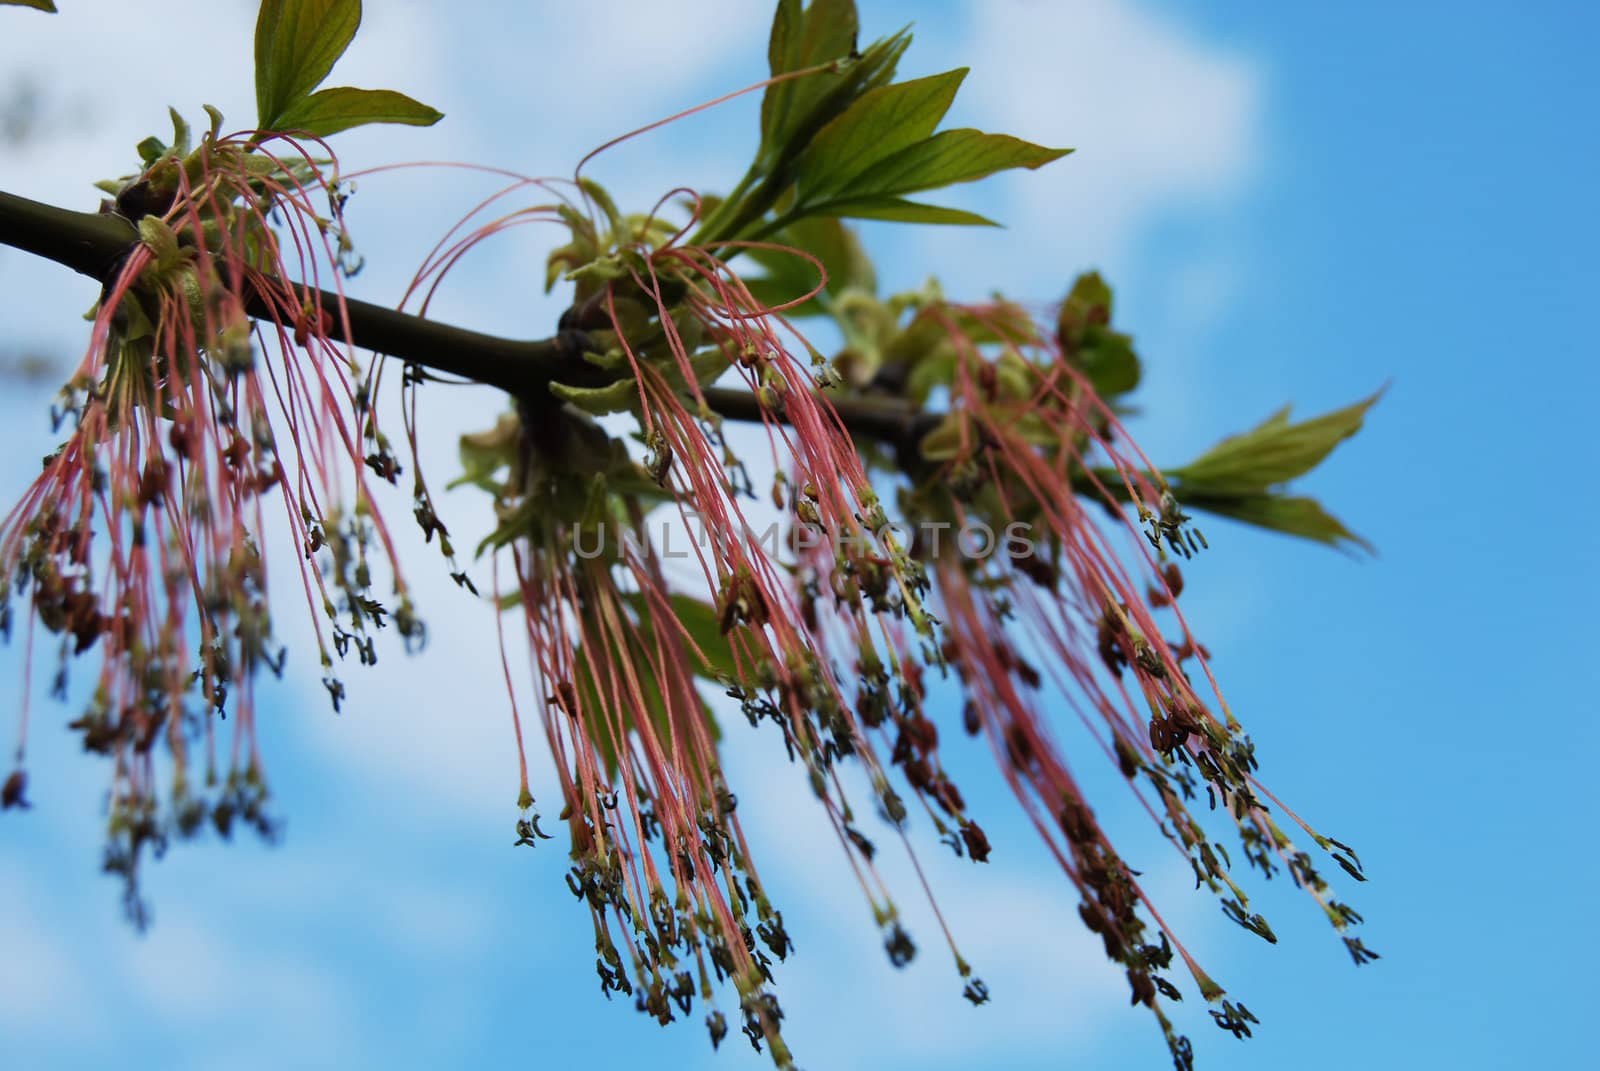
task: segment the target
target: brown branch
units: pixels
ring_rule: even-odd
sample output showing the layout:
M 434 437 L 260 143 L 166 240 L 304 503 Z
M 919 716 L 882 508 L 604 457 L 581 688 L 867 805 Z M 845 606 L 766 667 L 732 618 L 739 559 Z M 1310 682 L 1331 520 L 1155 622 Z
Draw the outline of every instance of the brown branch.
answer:
M 466 330 L 355 299 L 343 299 L 350 329 L 347 338 L 340 315 L 340 296 L 333 292 L 301 287 L 306 296 L 325 311 L 330 338 L 521 395 L 546 385 L 559 367 L 580 355 L 581 334 L 564 332 L 551 339 L 528 341 L 508 339 Z M 139 237 L 129 222 L 121 216 L 70 211 L 0 191 L 0 242 L 54 261 L 105 284 Z M 272 318 L 276 313 L 260 294 L 247 294 L 246 309 L 253 317 Z
M 355 346 L 506 391 L 522 398 L 537 397 L 554 378 L 574 379 L 590 368 L 580 359 L 587 337 L 580 331 L 561 331 L 553 338 L 531 341 L 510 339 L 471 331 L 359 300 L 343 299 L 350 330 L 346 336 L 340 314 L 340 297 L 334 292 L 301 287 L 300 291 L 325 311 L 330 336 Z M 105 284 L 139 240 L 137 231 L 124 217 L 67 210 L 0 191 L 0 243 L 52 260 Z M 829 398 L 850 432 L 900 447 L 912 442 L 927 427 L 928 419 L 907 403 L 893 399 Z M 707 402 L 728 419 L 759 422 L 764 414 L 755 396 L 743 390 L 708 389 Z M 274 310 L 262 296 L 246 295 L 246 310 L 257 318 L 274 318 Z
M 908 402 L 892 398 L 840 397 L 821 395 L 833 408 L 853 436 L 875 439 L 895 448 L 912 448 L 939 420 L 939 415 L 918 410 Z M 729 419 L 748 422 L 759 422 L 766 416 L 756 396 L 745 389 L 707 388 L 703 392 L 710 407 L 719 414 Z

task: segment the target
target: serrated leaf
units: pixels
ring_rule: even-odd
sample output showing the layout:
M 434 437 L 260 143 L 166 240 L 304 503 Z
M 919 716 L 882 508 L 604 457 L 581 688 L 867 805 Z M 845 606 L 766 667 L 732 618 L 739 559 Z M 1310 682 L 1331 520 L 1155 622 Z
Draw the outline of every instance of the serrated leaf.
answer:
M 309 95 L 328 76 L 337 60 L 345 53 L 359 26 L 362 14 L 360 0 L 262 0 L 255 32 L 255 54 L 258 119 L 261 129 L 277 129 L 281 115 Z
M 858 172 L 839 192 L 839 196 L 899 195 L 978 180 L 1000 171 L 1018 168 L 1035 169 L 1070 153 L 1072 149 L 1057 149 L 1041 146 L 1007 135 L 985 133 L 976 129 L 962 128 L 944 131 L 889 154 L 880 154 L 876 163 Z M 855 107 L 860 108 L 868 100 L 865 95 Z
M 949 108 L 968 70 L 960 67 L 949 72 L 868 90 L 818 132 L 796 163 L 796 181 L 799 199 L 806 204 L 823 204 L 848 186 L 863 195 L 902 192 L 916 187 L 895 188 L 859 185 L 856 178 L 880 162 L 929 138 Z
M 394 91 L 336 87 L 318 91 L 290 106 L 277 120 L 273 128 L 284 131 L 301 131 L 321 138 L 357 126 L 375 123 L 390 123 L 423 126 L 431 125 L 443 118 L 442 113 L 403 94 Z
M 1263 491 L 1307 473 L 1322 461 L 1337 445 L 1360 430 L 1366 413 L 1381 395 L 1381 391 L 1363 401 L 1297 424 L 1290 422 L 1287 406 L 1251 431 L 1227 438 L 1190 464 L 1167 474 L 1203 495 L 1246 495 Z
M 1327 513 L 1314 498 L 1265 494 L 1224 497 L 1185 494 L 1181 485 L 1178 489 L 1183 506 L 1225 516 L 1245 523 L 1341 548 L 1347 543 L 1356 545 L 1370 553 L 1377 553 L 1369 542 L 1348 530 L 1338 519 Z
M 52 0 L 0 0 L 0 5 L 11 6 L 19 6 L 54 14 L 57 10 Z

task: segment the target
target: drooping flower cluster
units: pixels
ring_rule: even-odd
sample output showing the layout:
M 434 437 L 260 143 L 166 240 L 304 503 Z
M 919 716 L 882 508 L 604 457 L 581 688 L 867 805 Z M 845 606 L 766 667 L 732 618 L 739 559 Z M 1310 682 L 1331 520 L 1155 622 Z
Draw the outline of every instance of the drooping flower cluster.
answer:
M 951 542 L 933 560 L 935 583 L 946 624 L 945 653 L 965 689 L 964 728 L 988 739 L 1011 788 L 1079 893 L 1082 922 L 1103 939 L 1107 956 L 1125 966 L 1135 1002 L 1149 1005 L 1181 1061 L 1189 1049 L 1158 1004 L 1158 995 L 1177 999 L 1180 991 L 1162 975 L 1176 952 L 1209 1001 L 1223 994 L 1161 921 L 1134 874 L 1112 845 L 1073 776 L 1048 710 L 1064 708 L 1090 729 L 1166 837 L 1187 854 L 1198 882 L 1222 898 L 1228 916 L 1270 942 L 1277 939 L 1231 874 L 1227 858 L 1186 804 L 1201 790 L 1233 820 L 1248 863 L 1270 878 L 1282 864 L 1321 904 L 1341 932 L 1359 916 L 1327 896 L 1329 888 L 1270 811 L 1252 744 L 1224 702 L 1200 645 L 1177 606 L 1184 580 L 1178 563 L 1205 545 L 1164 480 L 1126 435 L 1120 421 L 1071 354 L 1082 335 L 1109 323 L 1109 292 L 1091 275 L 1079 283 L 1062 307 L 1057 338 L 1046 338 L 1013 309 L 933 306 L 920 313 L 940 321 L 954 350 L 948 413 L 923 443 L 928 476 L 907 497 L 911 511 L 950 518 L 952 527 L 1014 532 L 1003 552 L 975 558 Z M 1249 1010 L 1225 1001 L 1218 1022 L 1247 1035 Z M 1179 637 L 1168 640 L 1160 614 L 1170 615 Z M 1147 525 L 1141 536 L 1124 503 Z M 993 340 L 987 355 L 973 337 Z M 1359 879 L 1358 865 L 1335 855 Z M 1333 844 L 1305 827 L 1324 849 Z
M 106 868 L 127 878 L 127 909 L 143 923 L 135 872 L 144 849 L 163 850 L 169 834 L 190 835 L 209 819 L 225 836 L 237 820 L 270 834 L 266 783 L 255 739 L 254 679 L 263 670 L 280 673 L 284 658 L 269 611 L 266 542 L 276 538 L 291 544 L 336 706 L 342 689 L 331 673 L 335 654 L 375 660 L 372 632 L 391 616 L 404 636 L 421 636 L 384 525 L 367 491 L 371 475 L 393 480 L 395 464 L 368 408 L 361 372 L 338 338 L 338 311 L 307 297 L 351 265 L 339 215 L 346 193 L 331 161 L 314 163 L 298 142 L 220 134 L 220 115 L 195 148 L 176 112 L 174 145 L 145 142 L 146 168 L 116 185 L 106 209 L 136 223 L 139 236 L 97 303 L 90 346 L 55 411 L 68 436 L 0 528 L 0 589 L 9 626 L 12 599 L 27 599 L 27 648 L 34 648 L 36 624 L 59 638 L 62 667 L 55 690 L 65 695 L 67 658 L 93 654 L 101 666 L 77 729 L 86 750 L 111 757 L 113 766 Z M 393 574 L 398 598 L 391 612 L 371 597 L 374 564 Z M 232 709 L 232 741 L 218 742 L 216 720 Z M 152 755 L 158 741 L 171 751 L 170 775 Z
M 503 525 L 491 540 L 512 563 L 516 586 L 498 599 L 521 606 L 547 740 L 557 762 L 574 863 L 568 883 L 594 919 L 602 988 L 634 995 L 637 1007 L 666 1023 L 706 999 L 714 1042 L 728 1030 L 711 979 L 732 980 L 745 1033 L 787 1065 L 770 962 L 790 948 L 780 915 L 763 890 L 716 752 L 721 731 L 705 696 L 714 684 L 756 725 L 771 721 L 839 836 L 897 964 L 916 951 L 873 860 L 877 849 L 838 765 L 852 759 L 864 769 L 876 809 L 910 850 L 911 799 L 945 845 L 981 863 L 992 849 L 940 756 L 955 724 L 989 743 L 1003 775 L 1081 899 L 1080 916 L 1126 973 L 1134 1001 L 1152 1009 L 1181 1064 L 1190 1051 L 1159 1002 L 1181 992 L 1169 975 L 1175 956 L 1191 972 L 1223 1028 L 1245 1034 L 1253 1018 L 1206 975 L 1161 920 L 1076 780 L 1061 741 L 1060 710 L 1089 727 L 1160 829 L 1242 926 L 1275 941 L 1189 802 L 1202 790 L 1235 824 L 1248 862 L 1269 876 L 1285 864 L 1342 929 L 1360 917 L 1337 901 L 1271 812 L 1250 742 L 1228 710 L 1177 604 L 1183 580 L 1178 563 L 1204 546 L 1165 479 L 1139 451 L 1093 380 L 1105 372 L 1090 346 L 1110 340 L 1108 290 L 1087 276 L 1064 304 L 1054 339 L 1016 305 L 956 306 L 932 291 L 865 309 L 877 300 L 859 292 L 835 306 L 854 321 L 853 348 L 825 362 L 783 314 L 823 289 L 765 306 L 727 260 L 745 248 L 825 267 L 811 252 L 764 243 L 697 248 L 653 217 L 620 219 L 596 185 L 578 187 L 607 213 L 610 227 L 581 221 L 557 259 L 577 266 L 578 296 L 563 324 L 589 333 L 587 358 L 551 387 L 556 401 L 526 400 L 492 432 L 467 438 L 464 454 L 498 497 Z M 754 524 L 755 482 L 725 433 L 730 414 L 758 424 L 787 536 L 779 542 Z M 691 568 L 669 572 L 661 558 L 662 512 L 694 536 Z M 591 415 L 631 414 L 636 450 L 610 435 Z M 947 932 L 969 1000 L 989 997 Z M 946 677 L 960 688 L 959 720 L 932 693 Z M 518 824 L 522 844 L 545 838 L 531 809 Z M 894 524 L 873 480 L 900 486 Z M 708 386 L 724 373 L 744 389 Z M 522 805 L 533 807 L 523 759 Z
M 781 912 L 765 891 L 719 752 L 721 707 L 776 735 L 832 826 L 896 966 L 917 953 L 877 861 L 873 812 L 912 856 L 923 821 L 958 856 L 985 863 L 994 850 L 945 761 L 963 735 L 981 739 L 1078 900 L 1078 913 L 1163 1029 L 1180 1070 L 1193 1054 L 1166 1011 L 1180 959 L 1224 1031 L 1247 1036 L 1255 1017 L 1207 976 L 1159 915 L 1070 760 L 1065 735 L 1078 723 L 1233 921 L 1272 942 L 1197 799 L 1234 826 L 1247 864 L 1268 876 L 1286 868 L 1342 932 L 1357 922 L 1283 826 L 1298 825 L 1353 878 L 1363 878 L 1353 851 L 1304 825 L 1258 782 L 1255 748 L 1224 701 L 1179 605 L 1185 561 L 1206 545 L 1184 508 L 1201 508 L 1329 543 L 1354 538 L 1312 501 L 1279 493 L 1358 428 L 1369 402 L 1297 425 L 1283 413 L 1165 476 L 1135 447 L 1120 419 L 1141 369 L 1098 275 L 1080 277 L 1047 327 L 1018 305 L 948 302 L 936 286 L 880 299 L 872 267 L 843 217 L 968 224 L 983 218 L 907 196 L 1058 158 L 1067 152 L 977 130 L 937 130 L 965 71 L 894 82 L 907 32 L 857 48 L 854 4 L 779 0 L 755 163 L 726 199 L 675 190 L 646 215 L 623 215 L 598 183 L 511 179 L 435 246 L 407 295 L 424 297 L 482 240 L 526 221 L 560 225 L 571 239 L 549 256 L 547 281 L 575 284 L 555 345 L 507 369 L 512 344 L 459 331 L 452 343 L 493 350 L 487 363 L 432 356 L 439 369 L 489 368 L 514 405 L 491 430 L 462 439 L 462 480 L 493 494 L 498 526 L 487 538 L 501 628 L 500 650 L 519 758 L 517 844 L 548 841 L 525 753 L 524 720 L 544 731 L 571 851 L 566 883 L 592 922 L 601 987 L 665 1024 L 703 1004 L 713 1045 L 735 1026 L 789 1067 L 773 966 L 793 948 Z M 144 143 L 145 170 L 110 191 L 140 237 L 105 286 L 88 354 L 65 394 L 70 436 L 0 529 L 0 603 L 27 599 L 30 654 L 38 625 L 57 637 L 62 656 L 97 655 L 101 668 L 79 729 L 86 747 L 114 760 L 108 868 L 127 877 L 129 912 L 144 918 L 134 881 L 141 852 L 211 821 L 225 836 L 236 819 L 270 831 L 251 683 L 283 663 L 267 601 L 266 544 L 273 535 L 292 546 L 335 706 L 334 654 L 376 659 L 372 630 L 391 620 L 409 642 L 422 636 L 369 485 L 401 470 L 371 411 L 382 363 L 363 371 L 339 277 L 351 268 L 337 167 L 280 134 L 222 135 L 217 115 L 196 148 L 176 114 L 174 146 Z M 372 121 L 433 122 L 439 114 L 391 91 L 316 90 L 360 22 L 356 0 L 308 6 L 265 2 L 257 33 L 257 95 L 263 126 L 328 133 Z M 729 422 L 752 424 L 784 535 L 757 524 L 762 506 Z M 413 472 L 413 516 L 471 591 L 421 470 Z M 401 383 L 414 466 L 418 391 L 430 376 L 411 353 Z M 813 315 L 830 319 L 844 345 L 828 359 L 796 326 Z M 477 214 L 528 188 L 550 199 L 470 227 Z M 967 1000 L 990 999 L 940 916 Z M 694 537 L 682 566 L 662 546 L 663 516 Z M 374 566 L 395 578 L 393 611 L 373 599 Z M 25 805 L 20 768 L 0 788 L 0 806 Z M 512 661 L 525 651 L 533 674 L 532 709 Z M 235 732 L 223 758 L 214 723 L 231 708 Z M 382 335 L 429 329 L 400 317 Z M 1346 936 L 1357 964 L 1376 955 Z M 173 757 L 166 786 L 155 745 Z

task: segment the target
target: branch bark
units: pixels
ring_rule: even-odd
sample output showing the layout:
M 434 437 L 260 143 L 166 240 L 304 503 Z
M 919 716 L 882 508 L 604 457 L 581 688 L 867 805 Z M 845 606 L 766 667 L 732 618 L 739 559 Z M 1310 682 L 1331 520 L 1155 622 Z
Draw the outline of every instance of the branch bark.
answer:
M 340 297 L 335 292 L 301 288 L 325 313 L 331 338 L 521 395 L 544 386 L 563 363 L 580 355 L 581 334 L 566 331 L 549 340 L 523 341 L 482 334 L 350 298 L 344 299 L 350 331 L 346 338 L 340 315 Z M 0 191 L 0 242 L 54 261 L 104 283 L 139 237 L 131 223 L 119 216 L 71 211 Z M 254 317 L 271 317 L 267 302 L 254 295 L 246 295 L 246 310 Z
M 330 336 L 351 345 L 496 388 L 523 398 L 537 397 L 559 372 L 570 375 L 581 360 L 585 336 L 580 331 L 565 331 L 543 340 L 515 340 L 468 330 L 355 299 L 344 298 L 350 332 L 346 337 L 337 293 L 301 287 L 307 297 L 325 311 Z M 121 216 L 72 211 L 0 191 L 0 243 L 46 258 L 103 283 L 108 280 L 130 248 L 139 241 L 137 230 Z M 928 419 L 909 404 L 892 399 L 829 398 L 850 432 L 903 447 L 924 430 Z M 707 402 L 727 419 L 758 422 L 764 415 L 755 396 L 744 390 L 708 389 Z M 253 316 L 271 318 L 272 312 L 264 300 L 247 295 L 246 310 Z

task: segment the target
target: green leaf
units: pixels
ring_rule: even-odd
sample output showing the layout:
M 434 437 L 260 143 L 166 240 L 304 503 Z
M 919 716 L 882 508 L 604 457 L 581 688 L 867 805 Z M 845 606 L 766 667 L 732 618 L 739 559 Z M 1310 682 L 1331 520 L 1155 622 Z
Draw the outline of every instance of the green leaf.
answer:
M 771 70 L 777 80 L 766 88 L 762 105 L 760 147 L 749 170 L 723 205 L 702 221 L 692 240 L 696 243 L 749 236 L 750 229 L 792 190 L 795 163 L 819 130 L 848 109 L 862 93 L 892 82 L 897 62 L 911 41 L 908 29 L 879 40 L 858 52 L 855 46 L 858 20 L 853 0 L 817 0 L 807 8 L 798 0 L 779 0 L 768 51 Z
M 152 135 L 142 140 L 137 144 L 136 149 L 142 161 L 147 167 L 167 153 L 167 146 L 157 137 Z
M 943 461 L 956 457 L 961 451 L 964 444 L 970 448 L 972 433 L 968 426 L 969 418 L 964 412 L 956 411 L 945 414 L 936 426 L 923 436 L 918 445 L 919 456 L 927 461 Z
M 186 156 L 190 153 L 191 141 L 191 130 L 188 123 L 175 108 L 169 107 L 169 115 L 173 125 L 174 137 L 172 151 L 175 156 Z
M 831 203 L 814 210 L 816 215 L 824 216 L 881 220 L 898 222 L 934 224 L 1000 226 L 996 222 L 978 214 L 959 209 L 917 203 L 894 197 L 871 197 Z
M 502 481 L 495 478 L 499 470 L 512 466 L 517 455 L 521 423 L 512 414 L 502 414 L 493 428 L 486 431 L 461 435 L 458 446 L 462 474 L 447 485 L 447 490 L 466 485 L 477 486 L 493 494 L 500 493 Z
M 290 106 L 276 121 L 273 128 L 285 131 L 301 131 L 321 137 L 369 123 L 394 123 L 419 126 L 433 125 L 443 114 L 401 93 L 388 90 L 371 90 L 346 87 L 337 87 L 318 91 Z
M 1077 348 L 1090 326 L 1103 326 L 1111 323 L 1113 307 L 1113 292 L 1098 271 L 1089 271 L 1078 276 L 1058 312 L 1057 335 L 1061 349 L 1069 352 Z
M 959 355 L 954 346 L 947 343 L 936 350 L 927 352 L 912 364 L 906 380 L 906 395 L 920 406 L 924 406 L 935 388 L 948 385 L 952 382 L 959 359 Z
M 770 236 L 769 241 L 810 253 L 820 261 L 826 274 L 825 297 L 834 297 L 849 288 L 872 293 L 876 291 L 876 271 L 853 229 L 836 218 L 814 217 L 801 220 Z M 789 252 L 765 249 L 746 249 L 745 253 L 765 270 L 766 276 L 744 280 L 758 301 L 773 305 L 789 302 L 813 290 L 819 283 L 816 266 L 806 258 Z M 809 302 L 788 311 L 790 316 L 818 314 L 826 311 L 826 300 Z
M 52 0 L 0 0 L 0 5 L 25 7 L 54 14 L 57 10 Z
M 552 382 L 548 389 L 559 398 L 594 416 L 626 411 L 636 411 L 642 402 L 637 380 L 629 376 L 600 387 L 585 387 Z M 699 385 L 705 386 L 723 373 L 728 366 L 728 357 L 718 348 L 710 348 L 691 355 L 688 363 Z M 657 367 L 666 383 L 675 391 L 683 392 L 688 390 L 687 378 L 674 360 L 657 362 Z
M 705 659 L 705 663 L 695 665 L 695 674 L 714 680 L 719 675 L 731 678 L 736 676 L 736 663 L 730 638 L 722 631 L 719 615 L 715 607 L 691 596 L 671 593 L 669 597 L 674 616 Z M 649 620 L 643 595 L 635 593 L 625 595 L 642 622 Z
M 1085 333 L 1085 341 L 1070 359 L 1083 372 L 1098 395 L 1104 400 L 1133 391 L 1139 384 L 1142 374 L 1141 364 L 1133 348 L 1131 336 L 1101 328 L 1094 328 Z
M 620 750 L 606 712 L 611 704 L 610 675 L 605 668 L 594 665 L 586 647 L 580 645 L 574 652 L 574 683 L 586 713 L 591 735 L 609 773 L 615 775 Z M 664 739 L 670 734 L 670 728 L 662 688 L 652 665 L 655 643 L 649 617 L 641 616 L 638 631 L 628 633 L 627 652 L 621 653 L 608 646 L 605 653 L 608 659 L 627 658 L 631 663 L 655 730 Z M 712 742 L 720 742 L 722 735 L 712 710 L 702 697 L 696 696 Z M 625 734 L 635 732 L 637 711 L 627 702 L 617 713 Z M 711 608 L 685 596 L 671 596 L 676 613 L 699 614 L 694 607 Z M 643 597 L 630 594 L 629 598 L 636 612 L 643 607 Z M 612 671 L 620 677 L 622 670 L 619 665 Z M 724 649 L 728 645 L 720 635 Z
M 157 268 L 164 272 L 173 270 L 183 262 L 184 254 L 176 232 L 163 219 L 155 215 L 145 215 L 139 220 L 137 225 L 142 243 L 150 249 L 155 256 Z
M 815 279 L 796 285 L 794 280 L 769 276 L 743 279 L 752 297 L 763 306 L 774 307 L 784 304 L 810 291 L 817 284 Z M 815 301 L 811 301 L 786 311 L 784 315 L 792 317 L 823 314 L 825 310 Z
M 857 20 L 854 3 L 849 0 L 818 0 L 802 13 L 797 0 L 781 3 L 775 20 L 773 49 L 769 51 L 774 75 L 832 65 L 768 87 L 763 100 L 761 144 L 754 171 L 775 177 L 773 192 L 788 184 L 793 163 L 825 125 L 845 112 L 861 94 L 891 82 L 899 59 L 911 41 L 906 30 L 872 43 L 858 54 L 854 51 Z
M 840 196 L 899 195 L 977 180 L 1000 171 L 1018 168 L 1034 169 L 1067 155 L 1073 150 L 1043 147 L 1008 135 L 985 133 L 975 129 L 965 128 L 943 131 L 891 154 L 880 154 L 874 165 L 861 170 L 840 190 Z M 867 102 L 868 94 L 854 108 L 860 108 Z
M 328 76 L 337 60 L 344 54 L 359 26 L 362 12 L 360 0 L 262 0 L 255 33 L 256 87 L 259 123 L 262 129 L 276 129 L 283 114 L 308 95 Z
M 854 0 L 818 0 L 805 9 L 799 0 L 779 0 L 769 40 L 769 69 L 776 76 L 851 56 L 855 48 L 859 20 Z M 763 96 L 761 123 L 763 153 L 783 147 L 837 81 L 838 77 L 821 74 L 770 85 Z
M 220 139 L 224 121 L 222 113 L 215 106 L 208 104 L 202 104 L 203 109 L 211 120 L 210 131 L 211 138 L 215 141 Z
M 1133 390 L 1141 380 L 1142 370 L 1130 336 L 1111 330 L 1113 293 L 1099 273 L 1091 271 L 1079 275 L 1057 313 L 1057 341 L 1067 361 L 1086 375 L 1096 392 L 1105 400 Z
M 814 137 L 795 166 L 799 201 L 810 204 L 822 204 L 848 186 L 864 195 L 900 192 L 918 187 L 864 186 L 853 180 L 879 162 L 928 139 L 949 108 L 968 70 L 964 67 L 937 75 L 875 88 L 863 93 L 844 113 L 831 120 Z
M 640 391 L 637 382 L 630 378 L 623 378 L 601 387 L 585 387 L 553 382 L 549 385 L 550 391 L 559 398 L 594 416 L 599 416 L 636 409 L 641 404 Z
M 1297 424 L 1290 422 L 1288 406 L 1251 431 L 1227 438 L 1191 464 L 1167 473 L 1193 491 L 1206 495 L 1245 495 L 1261 492 L 1311 471 L 1340 443 L 1360 430 L 1366 413 L 1382 394 L 1381 390 L 1363 401 Z
M 1184 506 L 1219 514 L 1252 525 L 1308 539 L 1342 549 L 1346 543 L 1357 545 L 1369 553 L 1376 553 L 1374 547 L 1366 540 L 1348 530 L 1339 520 L 1327 513 L 1314 498 L 1264 494 L 1229 497 L 1210 497 L 1203 495 L 1184 495 L 1180 486 L 1179 493 Z

